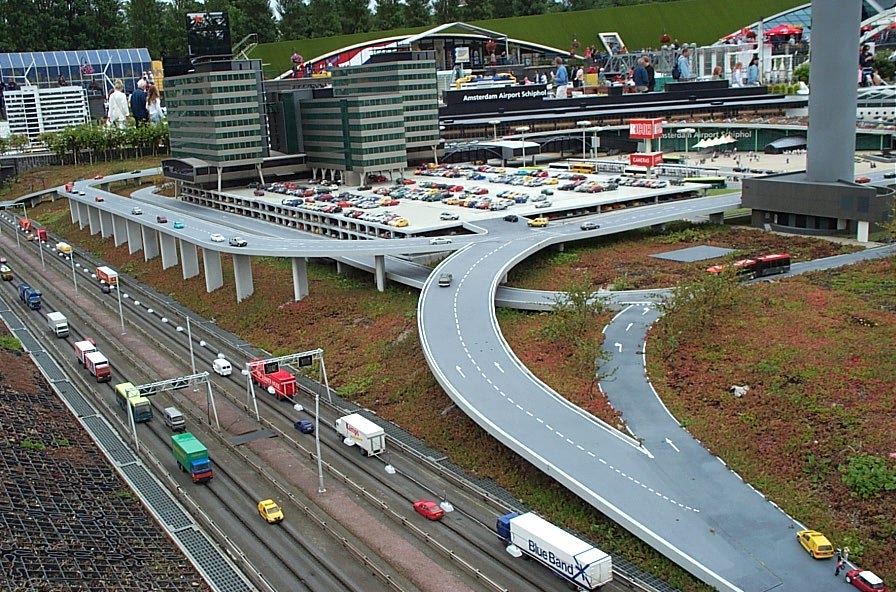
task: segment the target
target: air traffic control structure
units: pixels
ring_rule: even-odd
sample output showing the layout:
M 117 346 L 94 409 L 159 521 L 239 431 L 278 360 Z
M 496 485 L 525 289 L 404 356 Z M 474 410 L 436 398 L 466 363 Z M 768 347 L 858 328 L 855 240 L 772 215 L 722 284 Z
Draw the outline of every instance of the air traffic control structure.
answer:
M 807 171 L 743 180 L 742 206 L 752 208 L 752 222 L 754 226 L 805 234 L 849 233 L 861 242 L 867 242 L 874 225 L 884 222 L 893 211 L 894 190 L 884 187 L 854 183 L 857 85 L 845 83 L 843 74 L 857 71 L 855 51 L 845 51 L 842 43 L 816 43 L 812 49 L 812 71 L 807 146 Z M 852 40 L 860 26 L 862 0 L 835 1 L 812 2 L 813 39 Z

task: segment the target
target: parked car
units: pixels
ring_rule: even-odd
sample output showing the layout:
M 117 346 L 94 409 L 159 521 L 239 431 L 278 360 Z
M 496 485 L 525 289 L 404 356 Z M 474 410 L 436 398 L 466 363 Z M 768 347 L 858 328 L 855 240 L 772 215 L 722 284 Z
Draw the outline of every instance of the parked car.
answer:
M 812 530 L 802 530 L 797 533 L 798 541 L 806 551 L 816 559 L 826 559 L 834 556 L 834 548 L 826 536 L 819 532 Z
M 845 576 L 846 582 L 851 584 L 855 587 L 864 592 L 887 592 L 887 588 L 881 578 L 869 570 L 854 569 L 847 572 Z
M 157 217 L 157 223 L 164 224 L 168 223 L 167 222 L 167 218 L 164 216 L 160 216 L 162 215 L 158 216 Z
M 229 245 L 237 247 L 243 247 L 247 246 L 247 241 L 241 237 L 232 237 L 229 241 Z
M 133 207 L 131 211 L 131 214 L 134 215 L 142 215 L 142 209 L 138 207 Z
M 445 512 L 436 502 L 425 500 L 421 500 L 414 502 L 413 506 L 415 511 L 430 520 L 435 521 L 441 520 L 444 516 Z
M 284 517 L 281 509 L 274 501 L 270 499 L 259 501 L 257 506 L 259 515 L 269 523 L 272 524 L 277 523 L 282 521 Z
M 594 222 L 585 222 L 581 224 L 580 228 L 584 231 L 593 230 L 600 228 L 600 225 Z
M 256 196 L 263 196 L 265 195 L 265 191 L 264 190 L 260 188 L 256 188 L 255 190 L 254 188 L 253 194 Z
M 552 206 L 552 202 L 548 201 L 542 201 L 537 203 L 536 203 L 535 207 L 536 209 L 540 209 L 547 208 Z
M 223 235 L 216 233 L 210 235 L 210 240 L 213 242 L 222 242 L 226 239 Z
M 513 214 L 508 214 L 503 217 L 504 222 L 505 221 L 512 222 L 517 222 L 518 220 L 518 216 Z
M 446 237 L 435 237 L 430 240 L 430 245 L 438 245 L 451 244 L 453 239 Z
M 457 213 L 449 212 L 441 212 L 440 217 L 440 219 L 444 221 L 457 220 L 459 219 L 459 215 Z
M 182 221 L 174 221 L 173 226 L 173 228 L 178 229 L 183 229 L 184 227 L 184 225 Z
M 369 185 L 362 185 L 357 188 L 357 191 L 367 191 L 372 189 L 373 188 Z

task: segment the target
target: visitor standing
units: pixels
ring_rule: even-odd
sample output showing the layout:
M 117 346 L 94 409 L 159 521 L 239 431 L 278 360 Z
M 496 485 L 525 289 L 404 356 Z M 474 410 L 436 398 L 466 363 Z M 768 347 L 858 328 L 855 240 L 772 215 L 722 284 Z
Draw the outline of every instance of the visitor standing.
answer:
M 690 48 L 685 46 L 682 50 L 676 61 L 676 65 L 679 71 L 678 81 L 682 81 L 691 80 L 691 73 L 689 60 L 690 52 Z
M 157 123 L 161 121 L 163 113 L 162 112 L 160 94 L 157 87 L 154 85 L 149 85 L 146 92 L 147 96 L 146 105 L 149 117 L 149 121 L 152 123 Z
M 128 104 L 128 100 L 123 91 L 124 86 L 121 79 L 116 79 L 113 84 L 113 88 L 108 99 L 108 119 L 110 124 L 121 129 L 125 127 L 129 113 Z
M 861 46 L 858 62 L 858 65 L 861 72 L 860 77 L 860 84 L 863 86 L 870 86 L 872 83 L 872 79 L 874 63 L 874 55 L 871 53 L 869 45 L 865 44 Z
M 742 69 L 743 67 L 741 62 L 737 62 L 734 66 L 731 73 L 731 87 L 744 87 L 743 71 Z
M 649 56 L 644 56 L 645 64 L 645 68 L 647 72 L 648 77 L 647 92 L 654 92 L 656 83 L 655 80 L 655 71 L 653 67 Z
M 747 70 L 747 77 L 746 84 L 749 86 L 759 86 L 759 58 L 755 55 L 751 60 Z
M 147 108 L 147 104 L 146 83 L 145 79 L 142 78 L 137 81 L 137 87 L 130 97 L 131 111 L 134 117 L 136 126 L 140 127 L 149 122 L 149 112 Z
M 647 92 L 649 85 L 649 78 L 646 66 L 648 62 L 646 58 L 642 56 L 642 57 L 638 59 L 636 66 L 634 68 L 632 76 L 635 88 L 639 92 Z
M 556 68 L 554 75 L 554 82 L 556 89 L 555 94 L 556 98 L 567 98 L 567 96 L 569 81 L 568 72 L 563 63 L 563 59 L 559 56 L 557 56 L 554 61 Z

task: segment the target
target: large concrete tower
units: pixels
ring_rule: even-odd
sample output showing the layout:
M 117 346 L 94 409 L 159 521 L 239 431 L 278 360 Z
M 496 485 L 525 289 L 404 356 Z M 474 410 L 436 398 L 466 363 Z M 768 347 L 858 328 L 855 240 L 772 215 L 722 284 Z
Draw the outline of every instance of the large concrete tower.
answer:
M 862 0 L 812 0 L 812 35 L 808 132 L 806 181 L 827 183 L 853 179 L 855 146 L 858 52 L 857 42 L 861 19 Z

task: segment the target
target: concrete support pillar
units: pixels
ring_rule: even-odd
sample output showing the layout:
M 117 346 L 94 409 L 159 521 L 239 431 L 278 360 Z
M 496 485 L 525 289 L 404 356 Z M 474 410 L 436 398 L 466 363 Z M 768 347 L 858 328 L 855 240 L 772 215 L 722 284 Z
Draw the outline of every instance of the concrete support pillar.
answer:
M 113 216 L 111 212 L 103 210 L 98 210 L 100 229 L 102 238 L 109 238 L 113 233 Z
M 99 233 L 101 229 L 100 224 L 100 213 L 98 209 L 87 206 L 87 219 L 89 227 L 89 231 L 91 235 Z
M 858 220 L 857 223 L 857 229 L 856 240 L 860 242 L 868 242 L 869 238 L 869 233 L 870 225 L 868 221 Z
M 253 294 L 254 290 L 251 266 L 251 257 L 244 255 L 233 255 L 234 276 L 235 280 L 237 302 L 240 302 Z
M 141 232 L 143 240 L 144 254 L 145 262 L 159 256 L 159 248 L 158 231 L 147 226 L 141 226 Z
M 502 284 L 506 284 L 508 280 L 508 274 L 506 273 L 502 275 L 502 276 L 499 283 Z
M 343 265 L 340 260 L 336 260 L 336 272 L 339 276 L 343 274 Z
M 720 225 L 724 224 L 724 214 L 721 212 L 718 213 L 710 214 L 709 219 L 710 223 Z
M 185 280 L 199 275 L 198 254 L 198 249 L 195 244 L 179 239 L 183 274 Z
M 78 202 L 70 199 L 69 204 L 71 223 L 74 224 L 80 222 L 80 217 L 78 209 Z
M 209 293 L 223 286 L 223 278 L 220 251 L 209 249 L 203 249 L 203 261 L 204 273 L 206 281 L 206 288 Z
M 555 250 L 558 252 L 564 252 L 565 248 L 565 243 L 560 242 L 554 245 Z
M 75 202 L 75 204 L 77 215 L 77 221 L 81 230 L 82 230 L 90 224 L 89 218 L 91 209 L 87 205 L 80 202 Z
M 127 219 L 113 214 L 112 217 L 112 228 L 114 245 L 117 247 L 124 243 L 127 239 Z
M 134 221 L 128 220 L 126 225 L 127 231 L 127 239 L 129 247 L 129 254 L 132 254 L 142 249 L 143 249 L 143 236 L 142 231 L 143 225 Z
M 291 259 L 294 290 L 294 297 L 296 301 L 301 300 L 309 294 L 309 288 L 308 284 L 306 260 L 304 257 L 294 257 Z
M 856 48 L 853 41 L 848 50 L 840 44 L 823 42 L 812 44 L 812 91 L 809 97 L 809 112 L 806 181 L 831 184 L 840 180 L 853 181 L 856 131 L 857 73 Z M 854 40 L 859 30 L 862 11 L 862 0 L 812 1 L 812 40 Z
M 174 236 L 164 233 L 159 233 L 159 238 L 162 261 L 162 269 L 167 269 L 178 264 L 178 256 L 176 240 Z
M 381 255 L 375 255 L 375 281 L 377 290 L 381 292 L 385 291 L 385 284 L 386 280 L 385 273 L 385 256 Z

